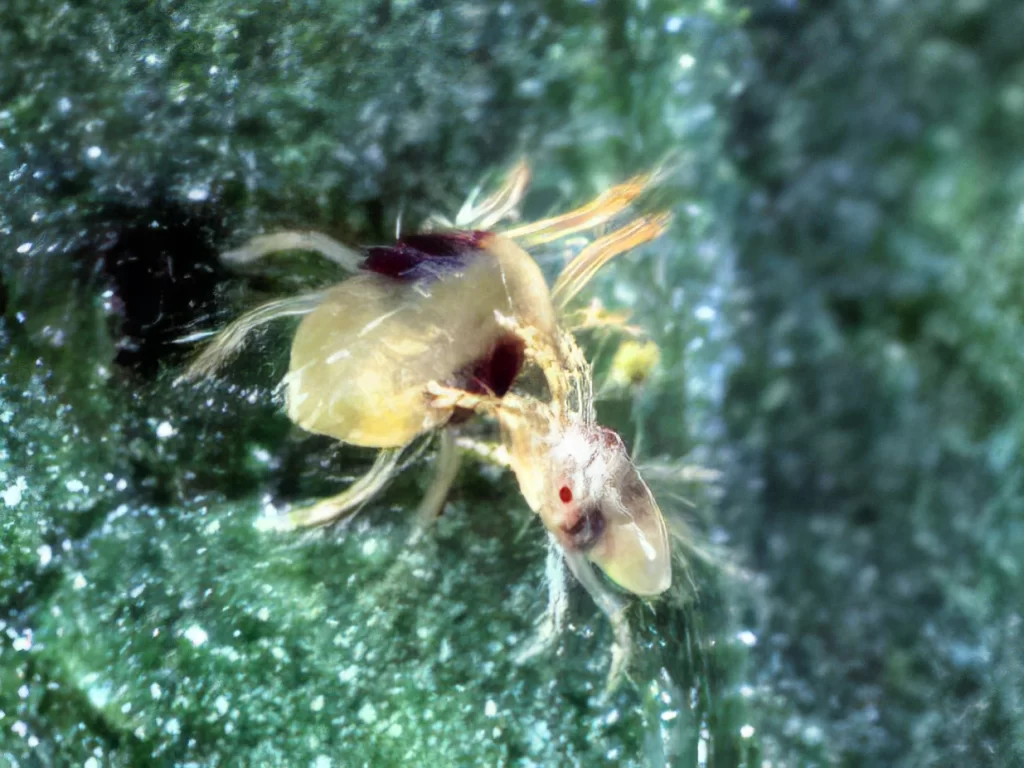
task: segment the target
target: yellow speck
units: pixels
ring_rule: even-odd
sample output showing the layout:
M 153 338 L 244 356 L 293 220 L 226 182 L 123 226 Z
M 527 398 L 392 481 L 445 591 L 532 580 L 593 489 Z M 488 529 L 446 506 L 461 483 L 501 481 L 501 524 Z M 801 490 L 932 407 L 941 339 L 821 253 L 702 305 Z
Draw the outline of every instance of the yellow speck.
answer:
M 621 386 L 637 385 L 647 380 L 660 360 L 660 349 L 654 341 L 639 342 L 630 340 L 622 343 L 616 351 L 611 364 L 610 378 L 612 383 Z

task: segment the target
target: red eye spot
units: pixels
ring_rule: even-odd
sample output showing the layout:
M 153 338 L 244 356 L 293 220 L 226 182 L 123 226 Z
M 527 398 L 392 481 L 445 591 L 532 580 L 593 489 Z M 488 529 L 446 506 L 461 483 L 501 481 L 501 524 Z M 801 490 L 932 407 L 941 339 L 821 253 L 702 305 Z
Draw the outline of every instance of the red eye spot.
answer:
M 573 498 L 573 494 L 571 490 L 568 486 L 562 486 L 559 492 L 559 497 L 563 503 L 567 503 L 571 502 Z

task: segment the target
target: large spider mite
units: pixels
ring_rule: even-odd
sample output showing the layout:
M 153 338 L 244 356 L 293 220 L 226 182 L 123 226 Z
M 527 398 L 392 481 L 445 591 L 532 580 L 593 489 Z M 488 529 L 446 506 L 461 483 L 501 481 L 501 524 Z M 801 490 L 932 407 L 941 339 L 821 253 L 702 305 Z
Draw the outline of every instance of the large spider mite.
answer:
M 529 169 L 520 162 L 497 190 L 478 203 L 472 195 L 453 221 L 431 220 L 428 231 L 402 236 L 392 245 L 353 250 L 319 233 L 283 232 L 261 236 L 221 257 L 229 264 L 247 264 L 279 251 L 306 250 L 319 253 L 353 275 L 329 288 L 270 302 L 249 311 L 220 331 L 185 371 L 183 381 L 210 378 L 243 347 L 255 329 L 279 318 L 302 316 L 291 345 L 289 370 L 281 383 L 288 417 L 302 429 L 353 445 L 380 449 L 371 470 L 340 494 L 259 522 L 264 529 L 287 530 L 348 520 L 399 471 L 402 453 L 424 435 L 436 435 L 439 443 L 433 478 L 417 512 L 417 535 L 439 515 L 463 454 L 511 468 L 531 509 L 539 515 L 549 534 L 549 603 L 540 638 L 549 642 L 561 627 L 567 603 L 565 565 L 612 621 L 616 638 L 609 681 L 612 685 L 624 670 L 630 644 L 624 597 L 593 570 L 593 563 L 622 590 L 644 598 L 660 595 L 672 585 L 672 565 L 668 531 L 663 515 L 617 433 L 596 424 L 591 370 L 572 334 L 582 328 L 623 322 L 593 303 L 587 311 L 571 311 L 572 301 L 605 263 L 659 236 L 668 224 L 668 215 L 641 216 L 588 243 L 564 268 L 550 288 L 527 250 L 610 223 L 651 184 L 652 176 L 639 176 L 608 190 L 588 204 L 563 215 L 494 231 L 515 213 L 529 181 Z M 476 413 L 498 422 L 500 442 L 486 443 L 465 435 L 462 425 Z M 540 372 L 532 388 L 523 372 L 531 368 Z

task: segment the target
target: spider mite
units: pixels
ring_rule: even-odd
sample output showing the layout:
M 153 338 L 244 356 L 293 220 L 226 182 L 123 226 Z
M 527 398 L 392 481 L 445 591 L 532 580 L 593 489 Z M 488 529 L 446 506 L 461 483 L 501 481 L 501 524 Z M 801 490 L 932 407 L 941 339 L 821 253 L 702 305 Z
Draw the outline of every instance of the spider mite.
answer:
M 628 663 L 631 641 L 622 598 L 595 575 L 589 564 L 597 565 L 617 585 L 640 597 L 654 597 L 666 591 L 672 583 L 672 561 L 667 527 L 658 504 L 633 463 L 620 436 L 595 422 L 591 370 L 570 333 L 559 328 L 550 340 L 533 330 L 517 326 L 514 319 L 499 317 L 499 323 L 523 339 L 527 357 L 545 373 L 551 397 L 547 400 L 511 392 L 500 397 L 431 384 L 428 390 L 438 405 L 463 407 L 492 416 L 499 422 L 502 440 L 500 449 L 490 453 L 490 459 L 513 470 L 525 499 L 547 527 L 556 561 L 548 567 L 551 596 L 542 641 L 551 641 L 564 621 L 564 563 L 610 619 L 617 634 L 608 686 L 615 685 Z M 473 449 L 471 441 L 459 441 Z
M 567 264 L 550 289 L 527 249 L 602 225 L 627 209 L 651 180 L 640 176 L 605 192 L 590 203 L 567 214 L 494 232 L 494 228 L 515 212 L 530 176 L 522 163 L 510 173 L 504 185 L 477 205 L 472 196 L 451 224 L 441 222 L 445 229 L 404 236 L 392 245 L 354 251 L 318 233 L 284 232 L 259 237 L 222 257 L 229 263 L 248 263 L 283 250 L 314 250 L 353 274 L 333 287 L 268 303 L 249 311 L 219 333 L 181 377 L 190 381 L 212 376 L 243 347 L 253 330 L 273 320 L 296 315 L 302 318 L 292 340 L 289 369 L 281 384 L 288 417 L 305 431 L 380 450 L 371 470 L 343 492 L 263 523 L 265 527 L 285 530 L 348 519 L 398 471 L 400 454 L 421 435 L 438 432 L 440 445 L 433 479 L 418 511 L 419 531 L 438 515 L 457 471 L 461 454 L 500 460 L 514 470 L 527 503 L 537 512 L 570 569 L 620 629 L 622 600 L 589 568 L 592 562 L 623 589 L 644 597 L 663 593 L 671 583 L 669 545 L 662 514 L 616 434 L 594 423 L 591 372 L 572 336 L 569 304 L 604 264 L 618 255 L 661 235 L 668 216 L 643 216 L 591 242 Z M 456 437 L 457 425 L 475 411 L 498 419 L 502 443 L 493 447 Z M 541 369 L 549 391 L 539 394 L 512 390 L 527 363 Z

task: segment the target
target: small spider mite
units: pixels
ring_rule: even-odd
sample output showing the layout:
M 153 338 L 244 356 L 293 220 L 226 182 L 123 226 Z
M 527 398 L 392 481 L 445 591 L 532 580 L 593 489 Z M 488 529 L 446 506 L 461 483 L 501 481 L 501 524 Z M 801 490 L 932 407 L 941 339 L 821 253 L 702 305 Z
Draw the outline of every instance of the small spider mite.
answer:
M 595 423 L 591 370 L 571 334 L 574 329 L 622 322 L 599 309 L 570 314 L 569 304 L 604 264 L 616 256 L 660 236 L 668 222 L 667 215 L 643 216 L 589 243 L 566 265 L 550 289 L 537 263 L 525 250 L 603 225 L 628 208 L 652 180 L 646 175 L 611 188 L 590 203 L 567 214 L 494 232 L 494 228 L 515 213 L 530 177 L 522 162 L 511 171 L 502 187 L 477 205 L 473 194 L 452 223 L 432 221 L 435 230 L 400 237 L 394 245 L 352 250 L 319 233 L 283 232 L 258 237 L 222 257 L 227 263 L 244 264 L 284 250 L 311 250 L 355 274 L 330 288 L 270 302 L 246 313 L 222 330 L 190 365 L 182 380 L 210 378 L 244 346 L 254 329 L 279 318 L 302 316 L 292 342 L 289 370 L 281 383 L 288 417 L 302 429 L 354 445 L 380 449 L 371 470 L 342 493 L 260 523 L 265 529 L 292 529 L 349 519 L 397 473 L 401 454 L 419 437 L 436 432 L 440 442 L 434 477 L 419 507 L 417 531 L 421 531 L 439 514 L 463 453 L 512 468 L 525 498 L 550 533 L 548 635 L 560 627 L 565 605 L 564 563 L 614 623 L 617 641 L 610 681 L 622 671 L 630 644 L 622 597 L 591 569 L 592 562 L 623 590 L 648 598 L 665 592 L 673 581 L 669 540 L 663 515 L 617 434 Z M 501 444 L 486 444 L 457 434 L 459 425 L 476 412 L 498 421 Z M 540 394 L 512 389 L 526 366 L 538 368 L 548 389 Z

